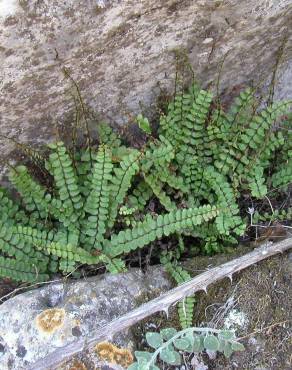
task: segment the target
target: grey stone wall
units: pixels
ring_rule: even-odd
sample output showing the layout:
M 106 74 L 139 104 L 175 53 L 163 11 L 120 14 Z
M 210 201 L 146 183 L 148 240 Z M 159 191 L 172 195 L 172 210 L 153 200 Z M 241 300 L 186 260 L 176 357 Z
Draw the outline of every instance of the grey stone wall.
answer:
M 284 37 L 288 38 L 279 75 L 282 79 L 275 97 L 292 97 L 291 88 L 287 79 L 291 74 L 291 48 L 292 0 L 199 0 L 195 1 L 183 0 L 112 0 L 95 1 L 91 0 L 29 0 L 2 0 L 0 4 L 0 58 L 1 62 L 0 77 L 0 124 L 1 134 L 13 137 L 20 141 L 36 143 L 49 140 L 53 134 L 53 124 L 73 109 L 72 86 L 61 70 L 66 67 L 80 86 L 85 101 L 104 117 L 121 124 L 140 109 L 139 102 L 150 109 L 162 87 L 171 90 L 175 68 L 175 51 L 182 51 L 186 53 L 196 74 L 205 86 L 217 78 L 219 62 L 229 50 L 222 73 L 221 88 L 239 86 L 244 83 L 253 81 L 257 83 L 269 80 L 278 49 Z M 7 155 L 11 149 L 11 144 L 2 139 L 0 157 Z

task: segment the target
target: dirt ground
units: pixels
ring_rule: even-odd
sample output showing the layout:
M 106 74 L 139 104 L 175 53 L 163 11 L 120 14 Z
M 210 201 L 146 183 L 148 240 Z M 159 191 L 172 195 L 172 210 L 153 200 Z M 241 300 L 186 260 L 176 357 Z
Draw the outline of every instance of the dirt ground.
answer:
M 15 283 L 14 283 L 9 279 L 0 279 L 0 304 L 4 302 L 7 298 L 8 299 L 10 293 L 13 294 L 12 292 L 16 289 L 18 285 Z

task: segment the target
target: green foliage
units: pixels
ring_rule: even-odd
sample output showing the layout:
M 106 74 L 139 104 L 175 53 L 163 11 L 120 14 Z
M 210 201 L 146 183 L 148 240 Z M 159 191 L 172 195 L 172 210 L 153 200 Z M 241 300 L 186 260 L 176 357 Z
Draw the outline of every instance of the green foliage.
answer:
M 254 96 L 254 91 L 247 89 L 241 93 L 232 106 L 225 112 L 218 102 L 213 102 L 213 95 L 195 85 L 186 92 L 179 92 L 169 105 L 167 113 L 160 117 L 159 138 L 149 142 L 142 169 L 145 182 L 163 207 L 169 211 L 183 205 L 189 207 L 198 207 L 207 203 L 215 205 L 220 211 L 212 224 L 197 228 L 183 230 L 182 235 L 191 235 L 203 241 L 205 252 L 209 254 L 221 250 L 224 243 L 233 242 L 245 233 L 247 220 L 246 214 L 247 208 L 244 204 L 247 197 L 256 201 L 262 200 L 272 191 L 278 194 L 285 192 L 292 181 L 292 153 L 291 118 L 288 113 L 292 103 L 287 101 L 274 103 L 260 111 L 258 101 Z M 155 161 L 156 153 L 163 153 L 160 164 Z M 274 130 L 275 125 L 279 126 Z
M 179 266 L 176 258 L 172 258 L 173 256 L 171 252 L 162 253 L 160 260 L 166 270 L 175 281 L 178 285 L 183 283 L 191 279 L 190 274 L 180 266 Z M 194 306 L 195 304 L 195 300 L 194 296 L 190 296 L 181 301 L 178 304 L 178 314 L 180 322 L 181 327 L 184 329 L 192 326 Z M 182 243 L 182 239 L 183 238 L 179 237 L 180 243 Z
M 265 212 L 261 214 L 257 211 L 253 216 L 253 221 L 254 223 L 265 222 L 275 222 L 273 221 L 283 222 L 287 221 L 292 220 L 292 207 L 288 207 L 290 208 L 280 210 L 276 209 L 273 213 L 271 212 Z
M 167 113 L 160 117 L 159 138 L 149 140 L 142 166 L 143 183 L 149 198 L 149 189 L 164 209 L 170 212 L 178 207 L 199 207 L 207 203 L 215 205 L 220 210 L 213 223 L 203 224 L 199 226 L 186 228 L 176 235 L 179 241 L 173 254 L 169 251 L 161 256 L 161 262 L 178 285 L 191 278 L 178 264 L 178 260 L 183 252 L 184 236 L 193 236 L 197 245 L 203 244 L 203 251 L 208 254 L 222 251 L 225 245 L 236 244 L 238 238 L 244 234 L 246 229 L 246 206 L 242 206 L 246 201 L 247 196 L 256 201 L 264 199 L 269 192 L 277 188 L 277 194 L 285 191 L 292 180 L 292 150 L 291 119 L 285 118 L 292 102 L 283 102 L 275 103 L 260 111 L 257 106 L 258 102 L 250 88 L 241 93 L 226 113 L 219 104 L 215 105 L 212 94 L 194 85 L 186 92 L 178 92 L 173 101 L 169 105 Z M 182 328 L 191 327 L 195 297 L 189 297 L 178 304 L 178 313 Z M 273 219 L 292 219 L 289 212 L 284 210 L 279 213 L 274 212 Z M 275 131 L 273 126 L 281 121 L 282 125 Z
M 280 187 L 284 189 L 287 189 L 288 185 L 291 184 L 292 174 L 292 159 L 288 159 L 286 163 L 281 166 L 279 166 L 278 170 L 272 175 L 271 180 L 272 185 L 276 188 Z
M 138 125 L 139 126 L 141 130 L 148 134 L 151 134 L 151 129 L 149 121 L 146 117 L 144 117 L 140 114 L 136 117 Z
M 213 352 L 221 352 L 227 357 L 231 356 L 233 352 L 244 350 L 244 346 L 237 340 L 234 332 L 227 330 L 221 330 L 209 328 L 201 328 L 190 327 L 178 332 L 173 328 L 162 329 L 160 333 L 152 332 L 146 332 L 146 340 L 148 345 L 155 350 L 154 352 L 142 351 L 136 351 L 135 356 L 137 361 L 128 367 L 129 370 L 152 370 L 159 369 L 156 364 L 159 359 L 169 365 L 181 366 L 182 362 L 182 353 L 199 353 L 205 350 Z
M 37 182 L 31 175 L 25 166 L 19 166 L 11 170 L 10 179 L 20 197 L 19 204 L 9 199 L 4 191 L 0 191 L 0 249 L 2 254 L 1 261 L 0 274 L 18 281 L 30 281 L 48 278 L 51 273 L 60 272 L 67 273 L 84 264 L 105 264 L 108 270 L 112 272 L 124 271 L 125 266 L 121 259 L 123 255 L 149 244 L 157 239 L 200 225 L 217 216 L 218 210 L 215 205 L 204 205 L 200 207 L 182 209 L 175 207 L 163 214 L 147 214 L 138 220 L 134 218 L 136 212 L 143 209 L 152 193 L 147 181 L 140 181 L 132 192 L 132 184 L 136 182 L 135 178 L 145 167 L 145 158 L 155 166 L 161 166 L 164 162 L 164 154 L 167 147 L 151 149 L 145 152 L 129 148 L 121 155 L 122 151 L 117 151 L 122 147 L 117 137 L 102 126 L 114 147 L 115 153 L 105 144 L 100 144 L 97 149 L 93 148 L 74 152 L 74 156 L 68 151 L 63 142 L 58 142 L 49 146 L 50 153 L 45 165 L 54 180 L 54 187 L 51 191 Z M 131 217 L 123 228 L 124 216 Z M 128 207 L 127 203 L 133 203 L 134 207 Z M 119 152 L 121 157 L 115 155 Z
M 184 244 L 185 237 L 192 237 L 199 249 L 209 254 L 223 250 L 224 244 L 235 243 L 238 237 L 244 234 L 247 221 L 246 198 L 257 204 L 272 191 L 279 199 L 287 191 L 292 179 L 292 152 L 291 117 L 288 113 L 290 102 L 278 102 L 259 111 L 252 89 L 248 89 L 242 92 L 228 111 L 224 111 L 218 103 L 214 102 L 212 94 L 194 85 L 186 92 L 177 93 L 166 114 L 160 117 L 159 137 L 151 137 L 151 127 L 147 118 L 139 114 L 137 121 L 140 127 L 147 135 L 147 144 L 140 150 L 124 146 L 118 134 L 104 123 L 98 124 L 99 145 L 94 145 L 88 134 L 86 147 L 68 150 L 62 141 L 50 145 L 48 159 L 33 155 L 33 161 L 45 166 L 39 169 L 41 174 L 47 173 L 52 180 L 50 187 L 40 184 L 30 173 L 27 167 L 21 165 L 11 169 L 10 180 L 20 197 L 13 202 L 4 190 L 0 190 L 0 226 L 1 274 L 17 280 L 33 280 L 31 273 L 38 279 L 60 271 L 67 274 L 82 264 L 105 264 L 108 270 L 113 272 L 125 270 L 125 265 L 121 258 L 126 254 L 150 244 L 163 237 L 174 235 L 178 241 L 176 250 L 171 258 L 163 262 L 174 279 L 180 284 L 190 276 L 176 263 L 185 251 Z M 191 326 L 194 298 L 188 298 L 178 306 L 182 327 Z M 274 211 L 269 220 L 291 217 L 291 211 L 287 210 Z M 264 214 L 256 209 L 254 217 L 263 222 Z
M 184 229 L 192 227 L 208 221 L 216 216 L 218 212 L 215 206 L 206 205 L 201 207 L 185 209 L 178 209 L 154 218 L 148 215 L 143 222 L 139 222 L 133 229 L 122 230 L 117 234 L 112 234 L 110 240 L 105 241 L 105 245 L 104 250 L 106 254 L 111 257 L 116 257 L 124 253 L 128 253 L 131 251 L 146 245 L 163 236 L 168 236 Z

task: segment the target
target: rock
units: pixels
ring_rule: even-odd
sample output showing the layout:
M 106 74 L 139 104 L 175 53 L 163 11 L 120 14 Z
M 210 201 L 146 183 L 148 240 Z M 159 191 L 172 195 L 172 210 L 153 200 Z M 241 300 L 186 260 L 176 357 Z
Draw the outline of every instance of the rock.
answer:
M 145 300 L 148 295 L 158 294 L 162 291 L 170 288 L 170 283 L 160 268 L 154 268 L 145 276 L 140 270 L 133 270 L 125 274 L 99 276 L 76 281 L 55 283 L 49 284 L 41 288 L 18 295 L 8 300 L 0 306 L 0 369 L 21 369 L 26 366 L 45 356 L 57 348 L 83 337 L 88 337 L 93 330 L 104 325 L 134 308 L 138 301 Z M 100 344 L 95 353 L 84 354 L 78 359 L 73 359 L 70 368 L 82 369 L 81 364 L 78 368 L 75 363 L 81 362 L 87 370 L 100 366 L 101 360 L 105 360 L 122 365 L 130 364 L 132 356 L 131 351 L 133 345 L 131 331 L 124 331 L 114 338 L 115 345 L 108 343 Z
M 74 90 L 70 81 L 64 78 L 63 69 L 67 69 L 80 86 L 85 102 L 103 117 L 121 124 L 140 111 L 141 105 L 151 111 L 159 94 L 166 89 L 169 93 L 174 86 L 175 53 L 185 53 L 188 57 L 196 75 L 207 86 L 216 80 L 220 63 L 224 55 L 229 52 L 222 72 L 221 88 L 239 86 L 249 82 L 262 83 L 270 79 L 278 49 L 284 37 L 289 37 L 280 68 L 282 77 L 291 75 L 291 13 L 291 0 L 260 0 L 256 3 L 252 0 L 206 0 L 202 1 L 174 0 L 121 1 L 117 0 L 81 1 L 68 0 L 64 2 L 53 0 L 2 0 L 0 4 L 0 53 L 1 61 L 0 84 L 1 88 L 0 109 L 0 125 L 1 133 L 22 142 L 38 143 L 50 140 L 54 134 L 54 123 L 64 119 L 64 114 L 73 111 L 74 102 L 71 96 Z M 291 89 L 289 79 L 283 78 L 279 94 L 276 90 L 275 96 L 291 98 Z M 13 146 L 8 140 L 1 140 L 2 156 L 8 155 Z

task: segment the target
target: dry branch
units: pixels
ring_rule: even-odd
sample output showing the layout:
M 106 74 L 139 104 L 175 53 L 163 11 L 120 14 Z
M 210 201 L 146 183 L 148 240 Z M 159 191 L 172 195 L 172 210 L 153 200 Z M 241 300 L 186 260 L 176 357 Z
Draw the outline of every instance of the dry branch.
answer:
M 266 245 L 260 247 L 245 255 L 204 272 L 185 283 L 175 288 L 148 302 L 104 326 L 99 328 L 87 339 L 81 339 L 58 349 L 34 364 L 29 366 L 26 370 L 51 370 L 55 369 L 61 364 L 84 350 L 91 350 L 96 343 L 106 340 L 111 340 L 115 334 L 133 325 L 151 315 L 161 311 L 168 312 L 169 307 L 178 301 L 201 290 L 206 291 L 208 286 L 213 283 L 226 277 L 232 278 L 233 274 L 278 253 L 282 253 L 292 247 L 292 237 L 285 240 L 268 246 Z

